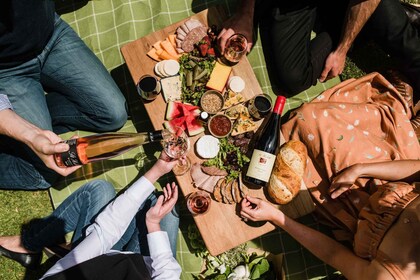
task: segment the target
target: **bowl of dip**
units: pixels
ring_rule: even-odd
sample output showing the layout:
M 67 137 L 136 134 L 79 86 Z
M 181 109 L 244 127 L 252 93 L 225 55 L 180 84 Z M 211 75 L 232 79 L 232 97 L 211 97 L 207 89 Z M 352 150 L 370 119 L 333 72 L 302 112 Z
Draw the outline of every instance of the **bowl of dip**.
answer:
M 219 91 L 213 90 L 207 90 L 202 96 L 200 100 L 200 105 L 203 111 L 204 111 L 212 115 L 216 114 L 218 112 L 223 108 L 224 104 L 224 100 L 223 96 Z
M 214 137 L 221 138 L 228 136 L 231 133 L 233 126 L 232 122 L 229 117 L 223 114 L 217 114 L 213 116 L 209 119 L 208 126 L 209 131 Z

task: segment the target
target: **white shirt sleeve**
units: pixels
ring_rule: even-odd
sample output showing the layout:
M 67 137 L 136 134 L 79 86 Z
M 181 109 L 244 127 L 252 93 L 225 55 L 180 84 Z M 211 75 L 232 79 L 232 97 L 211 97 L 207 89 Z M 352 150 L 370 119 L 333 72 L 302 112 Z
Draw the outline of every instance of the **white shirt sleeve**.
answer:
M 171 280 L 180 279 L 181 272 L 181 268 L 178 263 L 173 256 L 170 246 L 169 238 L 166 232 L 162 231 L 150 233 L 147 236 L 150 253 L 151 257 L 144 256 L 144 260 L 152 278 L 153 279 Z
M 0 111 L 7 109 L 13 109 L 13 108 L 7 96 L 8 95 L 2 94 L 0 92 Z
M 121 195 L 120 195 L 100 213 L 93 224 L 87 228 L 86 237 L 81 243 L 63 258 L 56 263 L 41 279 L 53 275 L 85 261 L 109 252 L 114 244 L 119 240 L 125 231 L 141 205 L 153 191 L 155 189 L 152 183 L 148 181 L 145 177 L 142 177 Z M 170 265 L 170 270 L 174 270 L 174 266 L 178 266 L 179 270 L 178 279 L 180 274 L 180 266 L 172 256 L 167 235 L 165 231 L 167 241 L 165 245 L 165 239 L 157 241 L 158 244 L 164 247 L 157 250 L 151 247 L 149 249 L 151 253 L 152 263 L 156 262 L 155 258 L 160 259 L 167 259 L 165 256 L 168 249 L 169 249 L 171 261 L 167 261 Z M 157 276 L 163 273 L 158 271 Z M 164 278 L 155 278 L 159 280 Z M 176 279 L 174 278 L 165 278 L 168 279 Z M 157 254 L 151 252 L 158 252 Z

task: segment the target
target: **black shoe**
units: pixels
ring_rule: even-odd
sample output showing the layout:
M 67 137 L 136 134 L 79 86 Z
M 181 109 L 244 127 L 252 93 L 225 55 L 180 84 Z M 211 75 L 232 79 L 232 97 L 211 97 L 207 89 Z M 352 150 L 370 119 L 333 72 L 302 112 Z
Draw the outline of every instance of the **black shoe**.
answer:
M 35 269 L 39 267 L 41 263 L 42 258 L 42 254 L 41 252 L 37 253 L 19 253 L 11 251 L 1 246 L 0 247 L 0 255 L 13 260 L 19 263 L 26 268 L 33 269 Z

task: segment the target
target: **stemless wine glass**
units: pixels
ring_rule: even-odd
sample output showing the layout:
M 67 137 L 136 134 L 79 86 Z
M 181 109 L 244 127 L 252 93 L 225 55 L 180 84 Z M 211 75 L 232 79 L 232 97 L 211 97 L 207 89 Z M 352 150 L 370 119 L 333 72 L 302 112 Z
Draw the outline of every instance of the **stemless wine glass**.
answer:
M 163 144 L 165 153 L 171 158 L 178 159 L 178 163 L 172 170 L 175 175 L 179 176 L 185 174 L 191 167 L 191 163 L 190 159 L 186 156 L 185 160 L 181 160 L 180 158 L 187 154 L 190 148 L 190 142 L 189 138 L 184 130 L 180 127 L 174 127 L 167 130 L 171 133 L 165 133 L 163 140 Z
M 239 62 L 242 57 L 246 54 L 248 42 L 245 36 L 241 34 L 235 33 L 227 40 L 224 53 L 224 58 L 228 64 L 232 64 L 233 65 Z

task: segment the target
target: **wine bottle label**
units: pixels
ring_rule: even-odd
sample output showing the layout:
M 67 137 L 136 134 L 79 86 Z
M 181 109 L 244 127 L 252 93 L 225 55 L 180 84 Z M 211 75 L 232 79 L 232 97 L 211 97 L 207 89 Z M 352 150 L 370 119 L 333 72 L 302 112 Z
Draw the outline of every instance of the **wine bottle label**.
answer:
M 256 149 L 253 152 L 250 162 L 248 170 L 246 176 L 250 177 L 266 182 L 268 182 L 275 162 L 276 156 L 272 154 Z
M 80 161 L 80 160 L 77 154 L 77 139 L 72 139 L 65 141 L 69 146 L 70 147 L 68 151 L 60 154 L 61 162 L 66 166 L 75 166 L 84 164 Z

